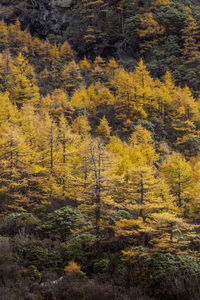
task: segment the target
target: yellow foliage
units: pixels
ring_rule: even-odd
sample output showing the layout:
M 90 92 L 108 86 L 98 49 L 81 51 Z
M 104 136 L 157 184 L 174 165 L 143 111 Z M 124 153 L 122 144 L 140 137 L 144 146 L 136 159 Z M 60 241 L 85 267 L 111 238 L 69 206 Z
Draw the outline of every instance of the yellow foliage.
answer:
M 105 115 L 100 121 L 100 123 L 96 131 L 98 135 L 104 138 L 108 137 L 109 136 L 111 131 L 111 127 L 110 127 L 106 118 L 105 119 Z
M 75 262 L 74 261 L 70 261 L 66 267 L 65 265 L 64 271 L 65 269 L 65 274 L 68 276 L 75 274 L 80 271 L 81 267 Z

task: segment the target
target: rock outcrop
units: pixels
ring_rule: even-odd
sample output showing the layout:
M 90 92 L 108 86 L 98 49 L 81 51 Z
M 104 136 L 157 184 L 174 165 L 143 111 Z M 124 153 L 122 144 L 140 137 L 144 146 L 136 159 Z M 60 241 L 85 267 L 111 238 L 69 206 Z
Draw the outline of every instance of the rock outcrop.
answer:
M 23 0 L 25 1 L 15 0 L 8 1 L 6 0 L 2 0 L 0 3 L 0 19 L 4 19 L 7 23 L 13 22 L 17 19 L 19 19 L 22 25 L 22 29 L 28 29 L 34 36 L 38 36 L 42 38 L 46 38 L 50 35 L 54 35 L 58 38 L 61 38 L 69 23 L 71 21 L 73 8 L 78 4 L 78 0 Z
M 72 4 L 72 0 L 52 0 L 52 6 L 54 7 L 69 8 L 70 8 L 70 7 Z

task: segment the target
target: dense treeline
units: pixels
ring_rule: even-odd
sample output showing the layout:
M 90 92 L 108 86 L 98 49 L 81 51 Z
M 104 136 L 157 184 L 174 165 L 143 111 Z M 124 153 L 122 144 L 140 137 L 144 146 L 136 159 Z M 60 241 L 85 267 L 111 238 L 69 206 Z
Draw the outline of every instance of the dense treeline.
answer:
M 86 58 L 76 61 L 68 41 L 58 45 L 32 37 L 28 32 L 20 30 L 20 22 L 8 26 L 2 21 L 0 25 L 1 46 L 0 63 L 0 208 L 1 215 L 0 264 L 1 295 L 5 295 L 5 299 L 57 299 L 140 299 L 149 299 L 144 293 L 157 299 L 199 299 L 199 278 L 200 274 L 199 253 L 199 210 L 200 180 L 199 167 L 200 161 L 199 100 L 194 98 L 189 88 L 176 85 L 172 75 L 167 71 L 161 79 L 152 77 L 141 58 L 133 71 L 124 70 L 113 58 L 106 61 L 98 55 L 93 62 Z
M 72 47 L 76 52 L 78 58 L 86 57 L 93 60 L 98 56 L 100 56 L 107 59 L 113 57 L 117 60 L 131 72 L 136 65 L 138 60 L 142 57 L 155 78 L 163 76 L 166 71 L 170 71 L 178 84 L 190 86 L 195 94 L 195 97 L 199 95 L 200 86 L 199 75 L 199 46 L 200 38 L 199 34 L 200 16 L 200 10 L 199 1 L 179 0 L 98 0 L 94 1 L 90 0 L 74 0 L 65 2 L 71 2 L 68 8 L 56 8 L 53 3 L 60 3 L 65 1 L 42 1 L 7 0 L 2 2 L 0 18 L 5 18 L 8 23 L 18 18 L 22 23 L 24 28 L 30 29 L 33 34 L 44 38 L 45 37 L 54 42 L 59 42 L 67 39 Z

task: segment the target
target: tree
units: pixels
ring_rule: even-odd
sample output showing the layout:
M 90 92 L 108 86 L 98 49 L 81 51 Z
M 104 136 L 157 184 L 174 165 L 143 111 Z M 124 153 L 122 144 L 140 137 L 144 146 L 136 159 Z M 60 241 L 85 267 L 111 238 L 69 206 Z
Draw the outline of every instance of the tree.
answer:
M 27 210 L 30 205 L 30 200 L 27 196 L 26 190 L 28 185 L 28 176 L 27 167 L 30 159 L 31 151 L 21 131 L 17 126 L 13 124 L 8 121 L 6 121 L 1 125 L 0 140 L 1 149 L 0 154 L 1 168 L 0 172 L 1 177 L 0 184 L 1 210 L 7 211 L 9 210 L 20 211 Z
M 133 89 L 134 87 L 134 95 L 136 106 L 140 105 L 145 112 L 144 116 L 146 115 L 152 116 L 155 109 L 156 103 L 155 105 L 156 100 L 155 91 L 156 91 L 155 87 L 155 83 L 153 79 L 151 78 L 150 73 L 147 69 L 145 65 L 143 60 L 141 59 L 138 63 L 132 75 L 132 80 L 134 84 Z
M 21 52 L 25 42 L 24 39 L 23 32 L 21 30 L 21 25 L 19 21 L 20 20 L 16 20 L 16 22 L 8 27 L 8 41 L 9 49 L 10 47 L 16 56 L 20 50 Z
M 70 96 L 72 95 L 73 91 L 81 85 L 82 78 L 80 74 L 80 70 L 78 65 L 76 64 L 74 60 L 68 63 L 70 64 L 64 65 L 62 72 L 62 76 L 61 78 L 62 80 L 64 85 L 67 92 Z
M 141 39 L 140 45 L 141 51 L 141 52 L 145 52 L 149 50 L 153 49 L 153 47 L 157 46 L 162 39 L 163 36 L 165 31 L 164 27 L 160 25 L 159 24 L 154 18 L 152 13 L 150 12 L 148 13 L 144 13 L 140 20 L 140 27 L 138 30 L 139 35 Z
M 132 244 L 134 240 L 138 244 L 147 245 L 151 239 L 152 235 L 154 231 L 152 220 L 152 215 L 159 212 L 171 210 L 173 209 L 172 198 L 169 191 L 168 187 L 163 179 L 156 175 L 156 171 L 151 167 L 138 167 L 129 171 L 129 175 L 127 178 L 125 175 L 120 191 L 121 195 L 120 196 L 123 202 L 121 203 L 122 209 L 125 209 L 129 211 L 131 215 L 131 219 L 122 219 L 116 222 L 115 229 L 115 234 L 120 237 L 128 239 Z
M 111 229 L 111 224 L 112 216 L 116 214 L 115 208 L 114 193 L 112 193 L 112 189 L 114 192 L 114 187 L 116 179 L 112 171 L 111 156 L 106 150 L 104 144 L 103 140 L 96 138 L 98 139 L 93 139 L 85 140 L 83 146 L 82 151 L 79 151 L 79 155 L 81 155 L 80 167 L 79 168 L 80 172 L 78 177 L 79 183 L 79 190 L 78 194 L 79 208 L 83 214 L 89 220 L 91 224 L 89 227 L 90 230 L 94 231 L 97 238 L 107 235 Z
M 138 167 L 141 166 L 151 166 L 155 164 L 155 163 L 158 159 L 159 158 L 157 154 L 156 154 L 154 142 L 150 131 L 149 131 L 140 125 L 137 125 L 134 131 L 129 139 L 129 152 L 130 158 L 134 163 L 134 165 Z
M 4 21 L 0 21 L 0 50 L 1 52 L 8 47 L 8 29 L 6 23 Z
M 63 44 L 59 45 L 59 53 L 61 62 L 64 63 L 67 61 L 69 61 L 73 59 L 74 54 L 68 42 L 69 41 L 65 41 Z
M 91 74 L 95 82 L 98 81 L 103 81 L 105 76 L 105 61 L 99 56 L 97 56 L 93 64 L 93 68 L 91 70 Z
M 16 105 L 12 104 L 9 98 L 9 94 L 7 93 L 0 93 L 0 126 L 4 124 L 4 122 L 8 121 L 12 123 L 13 124 L 15 124 L 19 122 L 19 116 L 18 111 Z
M 182 30 L 181 30 L 183 42 L 183 50 L 182 48 L 183 62 L 186 64 L 194 64 L 198 63 L 200 59 L 199 48 L 200 44 L 199 43 L 199 27 L 197 24 L 196 20 L 190 15 L 189 16 L 186 10 L 187 15 L 184 21 L 184 26 Z
M 82 137 L 84 137 L 88 136 L 88 135 L 91 130 L 91 128 L 87 117 L 85 116 L 81 116 L 77 117 L 73 122 L 72 127 L 72 132 L 73 132 L 77 134 Z
M 176 204 L 179 208 L 178 212 L 181 214 L 188 213 L 188 206 L 191 199 L 192 181 L 192 170 L 190 165 L 180 153 L 177 153 L 173 152 L 171 156 L 166 160 L 163 163 L 161 167 L 162 167 L 162 171 L 170 187 L 172 195 L 175 197 Z
M 154 237 L 151 241 L 151 245 L 153 246 L 155 252 L 177 252 L 180 248 L 183 252 L 183 250 L 187 250 L 188 246 L 191 242 L 191 240 L 195 235 L 194 229 L 196 227 L 188 223 L 183 219 L 175 215 L 168 212 L 159 213 L 153 214 L 153 219 L 155 228 Z
M 35 83 L 36 83 L 35 74 L 33 68 L 23 56 L 20 52 L 19 54 L 14 61 L 10 63 L 9 67 L 9 71 L 8 80 L 9 78 L 8 90 L 10 94 L 10 98 L 12 102 L 17 104 L 18 107 L 20 107 L 25 103 L 30 103 L 35 105 L 38 103 L 39 99 L 39 90 Z
M 53 239 L 59 239 L 63 241 L 63 242 L 72 234 L 71 230 L 76 229 L 74 228 L 78 227 L 84 223 L 84 219 L 80 211 L 73 207 L 69 206 L 65 206 L 53 212 L 48 214 L 45 222 L 39 227 L 39 231 L 44 234 L 43 235 Z
M 137 83 L 135 80 L 134 76 L 123 70 L 120 70 L 120 71 L 116 73 L 114 80 L 115 90 L 116 104 L 115 106 L 116 118 L 120 120 L 131 120 L 135 119 L 144 118 L 147 116 L 143 106 L 143 98 L 139 97 L 137 97 Z
M 82 0 L 82 7 L 81 14 L 84 22 L 85 28 L 85 33 L 83 37 L 86 45 L 86 49 L 90 49 L 90 45 L 91 46 L 95 43 L 101 32 L 100 20 L 105 17 L 107 9 L 107 4 L 105 0 L 99 0 L 95 1 L 91 0 Z
M 99 126 L 97 128 L 96 133 L 101 137 L 105 139 L 105 138 L 109 137 L 111 131 L 111 127 L 110 127 L 106 118 L 105 119 L 105 115 L 100 121 Z

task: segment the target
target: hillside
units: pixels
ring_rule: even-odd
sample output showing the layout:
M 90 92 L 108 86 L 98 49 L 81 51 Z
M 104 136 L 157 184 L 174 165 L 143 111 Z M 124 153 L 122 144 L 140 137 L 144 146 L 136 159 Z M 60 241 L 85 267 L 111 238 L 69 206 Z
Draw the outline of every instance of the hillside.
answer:
M 0 17 L 9 23 L 19 18 L 23 29 L 28 29 L 32 35 L 42 38 L 47 38 L 53 42 L 57 41 L 62 42 L 67 39 L 79 59 L 85 56 L 90 59 L 94 60 L 97 55 L 107 59 L 113 57 L 118 60 L 123 66 L 129 70 L 133 70 L 139 58 L 143 58 L 149 69 L 154 77 L 161 77 L 168 70 L 172 73 L 178 84 L 187 85 L 192 89 L 197 97 L 200 89 L 199 72 L 199 57 L 198 53 L 200 37 L 199 38 L 200 12 L 199 1 L 142 0 L 96 1 L 59 0 L 45 1 L 30 0 L 24 1 L 10 1 L 6 0 L 1 2 L 1 6 Z
M 171 1 L 167 0 L 137 1 L 67 1 L 9 1 L 3 0 L 0 9 L 0 119 L 0 300 L 108 300 L 112 299 L 129 300 L 199 300 L 200 296 L 200 171 L 200 138 L 199 61 L 200 57 L 199 16 L 199 1 Z

